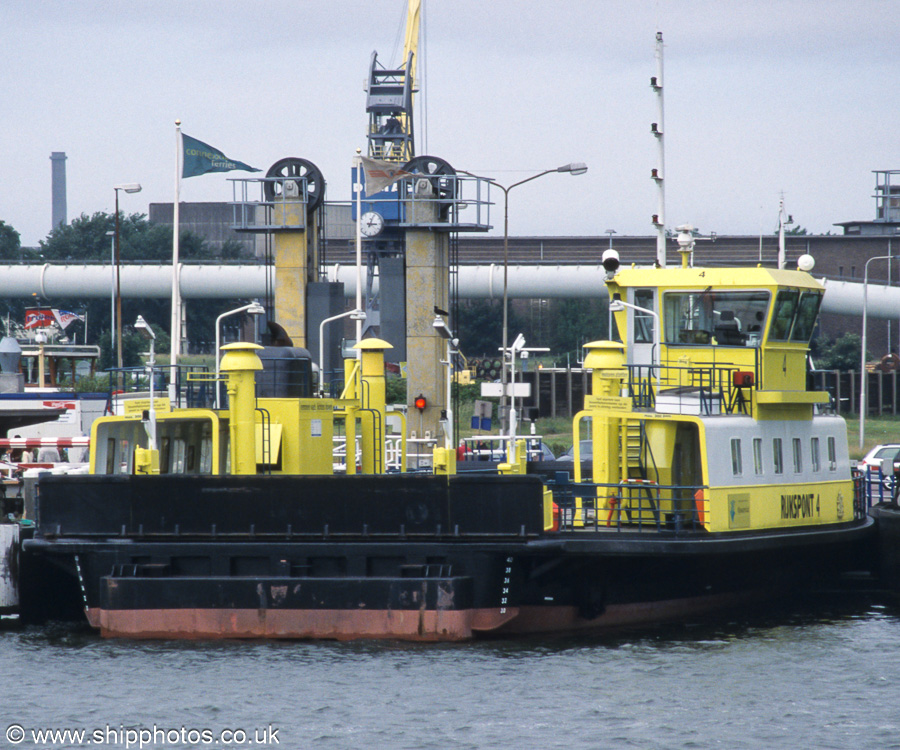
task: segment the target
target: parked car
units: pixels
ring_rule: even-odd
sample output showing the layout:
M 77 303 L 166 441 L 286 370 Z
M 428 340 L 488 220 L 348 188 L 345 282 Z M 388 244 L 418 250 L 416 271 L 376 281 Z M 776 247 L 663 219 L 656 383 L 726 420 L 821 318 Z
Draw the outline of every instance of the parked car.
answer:
M 891 458 L 897 455 L 900 450 L 900 443 L 890 443 L 888 444 L 877 445 L 859 462 L 858 467 L 860 471 L 877 471 L 882 469 L 882 461 L 886 458 Z M 883 470 L 885 474 L 891 474 L 892 470 L 889 466 L 885 466 Z
M 530 455 L 530 460 L 547 461 L 555 461 L 555 456 L 553 452 L 547 444 L 541 441 L 539 446 L 532 446 L 529 451 Z
M 592 452 L 593 444 L 592 440 L 582 440 L 580 443 L 580 460 L 583 461 L 592 460 Z M 559 457 L 558 461 L 574 461 L 574 444 L 563 454 Z
M 857 468 L 865 479 L 868 497 L 872 503 L 890 501 L 893 497 L 895 486 L 895 474 L 900 468 L 900 444 L 882 444 L 874 447 L 858 464 Z
M 476 436 L 471 438 L 465 438 L 463 442 L 465 446 L 464 456 L 466 460 L 478 460 L 498 462 L 506 460 L 506 449 L 502 442 L 494 440 L 488 441 Z M 552 461 L 556 458 L 549 446 L 541 440 L 522 435 L 518 438 L 526 441 L 527 451 L 527 461 Z

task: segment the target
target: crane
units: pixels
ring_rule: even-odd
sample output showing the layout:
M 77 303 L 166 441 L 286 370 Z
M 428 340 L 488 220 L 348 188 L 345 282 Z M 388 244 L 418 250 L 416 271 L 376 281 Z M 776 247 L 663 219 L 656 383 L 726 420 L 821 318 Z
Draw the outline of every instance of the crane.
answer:
M 418 48 L 421 5 L 421 0 L 408 0 L 403 61 L 398 69 L 386 69 L 378 60 L 377 52 L 372 52 L 367 88 L 367 111 L 369 115 L 368 154 L 370 158 L 393 162 L 406 163 L 415 156 L 413 117 L 413 99 L 415 92 L 416 55 Z

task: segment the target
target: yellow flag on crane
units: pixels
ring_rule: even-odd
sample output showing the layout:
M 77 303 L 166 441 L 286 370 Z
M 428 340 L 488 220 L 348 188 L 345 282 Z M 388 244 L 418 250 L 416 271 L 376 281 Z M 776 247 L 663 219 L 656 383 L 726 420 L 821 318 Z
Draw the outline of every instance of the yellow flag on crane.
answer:
M 404 170 L 399 164 L 360 156 L 361 163 L 365 174 L 365 196 L 369 196 L 382 191 L 390 185 L 406 177 L 412 176 L 413 173 Z

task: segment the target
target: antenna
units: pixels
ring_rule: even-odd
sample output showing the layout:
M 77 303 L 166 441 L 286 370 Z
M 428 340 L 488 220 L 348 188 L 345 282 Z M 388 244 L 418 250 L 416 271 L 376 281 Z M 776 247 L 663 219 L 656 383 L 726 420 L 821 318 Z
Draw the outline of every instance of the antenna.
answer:
M 660 267 L 666 267 L 665 202 L 665 188 L 664 184 L 665 166 L 664 127 L 663 65 L 663 37 L 662 32 L 656 32 L 656 43 L 657 75 L 649 80 L 651 87 L 657 95 L 658 112 L 657 121 L 651 124 L 651 133 L 656 138 L 658 146 L 658 166 L 651 171 L 651 177 L 658 187 L 658 206 L 657 213 L 653 215 L 652 222 L 657 230 L 657 262 Z
M 778 253 L 777 266 L 780 269 L 784 269 L 786 262 L 785 237 L 785 226 L 793 223 L 793 217 L 786 214 L 784 204 L 784 194 L 782 191 L 779 203 Z

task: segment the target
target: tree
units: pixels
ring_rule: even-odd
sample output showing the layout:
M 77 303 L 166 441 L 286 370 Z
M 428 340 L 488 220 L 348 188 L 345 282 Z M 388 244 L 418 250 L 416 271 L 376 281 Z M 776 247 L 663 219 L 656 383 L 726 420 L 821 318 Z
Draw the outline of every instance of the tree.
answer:
M 862 343 L 860 335 L 853 333 L 846 333 L 837 339 L 817 338 L 812 341 L 810 347 L 810 354 L 815 364 L 816 369 L 825 370 L 858 371 L 860 366 Z M 867 351 L 867 360 L 870 356 Z
M 578 358 L 584 343 L 608 337 L 608 315 L 606 303 L 598 300 L 564 299 L 554 301 L 551 313 L 553 337 L 550 343 L 551 350 L 563 355 L 567 353 Z
M 459 305 L 459 320 L 457 324 L 461 349 L 469 356 L 482 356 L 489 353 L 494 355 L 500 347 L 502 340 L 502 307 L 500 303 L 483 300 L 478 300 Z
M 98 212 L 90 216 L 83 214 L 69 224 L 56 227 L 40 244 L 43 258 L 49 261 L 97 261 L 108 263 L 112 252 L 112 233 L 115 228 L 115 215 Z M 172 263 L 172 228 L 166 225 L 150 223 L 142 213 L 119 214 L 120 259 L 123 263 L 140 262 Z M 153 326 L 163 326 L 167 331 L 171 313 L 170 299 L 122 299 L 123 345 L 123 364 L 130 366 L 138 364 L 137 352 L 146 350 L 146 344 L 133 344 L 127 341 L 127 332 L 139 313 Z M 54 306 L 79 311 L 86 310 L 91 332 L 101 331 L 100 336 L 92 335 L 91 339 L 101 344 L 104 364 L 111 363 L 110 300 L 67 299 L 53 301 Z M 235 300 L 189 300 L 186 316 L 189 337 L 194 341 L 214 341 L 214 320 L 220 313 L 235 308 Z M 196 261 L 227 256 L 231 258 L 241 258 L 241 243 L 226 241 L 220 256 L 201 236 L 184 230 L 179 237 L 179 256 L 182 261 Z M 167 349 L 158 338 L 156 350 L 162 352 Z
M 83 213 L 69 224 L 61 224 L 55 227 L 44 240 L 40 240 L 41 253 L 45 260 L 50 261 L 94 260 L 109 259 L 111 251 L 111 238 L 107 233 L 114 229 L 114 217 L 103 212 L 98 212 L 89 217 Z M 124 238 L 125 232 L 120 230 L 120 235 Z
M 467 356 L 498 356 L 502 344 L 503 316 L 502 302 L 498 300 L 477 300 L 462 304 L 459 308 L 459 320 L 457 326 L 461 348 Z M 507 322 L 509 343 L 511 343 L 519 332 L 524 332 L 529 339 L 528 323 L 516 312 L 514 304 L 511 300 L 508 309 Z
M 0 259 L 7 260 L 13 260 L 18 258 L 21 246 L 20 235 L 13 227 L 0 220 Z

